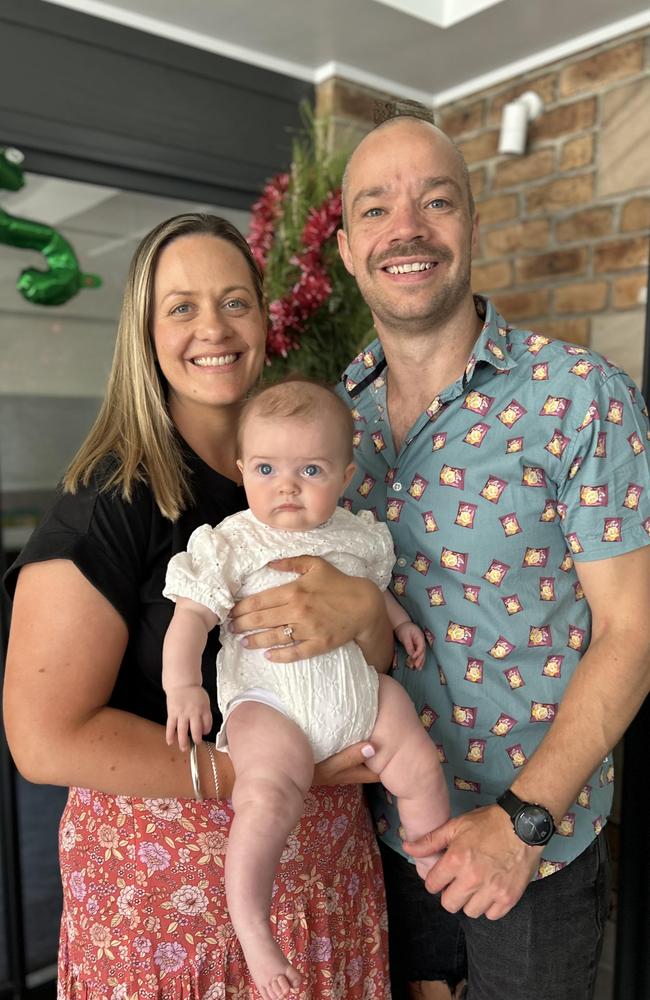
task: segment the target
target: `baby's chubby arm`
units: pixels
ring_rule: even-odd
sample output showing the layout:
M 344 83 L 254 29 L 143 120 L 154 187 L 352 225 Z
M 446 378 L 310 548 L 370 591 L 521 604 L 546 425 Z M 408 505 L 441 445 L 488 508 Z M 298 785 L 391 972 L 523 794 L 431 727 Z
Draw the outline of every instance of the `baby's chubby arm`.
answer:
M 391 625 L 396 636 L 402 644 L 408 654 L 407 665 L 417 670 L 421 670 L 424 666 L 425 656 L 425 641 L 423 632 L 410 618 L 405 610 L 394 597 L 390 591 L 386 590 L 384 594 L 387 612 Z
M 219 622 L 219 617 L 207 607 L 188 598 L 178 597 L 176 601 L 174 613 L 166 633 L 163 648 L 162 684 L 167 698 L 167 711 L 166 740 L 170 746 L 177 734 L 180 750 L 186 750 L 188 746 L 188 732 L 197 745 L 210 730 L 212 723 L 209 695 L 202 685 L 201 662 L 209 631 Z

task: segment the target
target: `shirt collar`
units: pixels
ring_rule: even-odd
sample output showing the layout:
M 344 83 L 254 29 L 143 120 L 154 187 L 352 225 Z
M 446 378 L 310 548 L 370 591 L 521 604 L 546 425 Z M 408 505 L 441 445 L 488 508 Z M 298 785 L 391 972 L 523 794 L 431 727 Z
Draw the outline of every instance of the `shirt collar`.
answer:
M 501 373 L 516 367 L 517 361 L 511 353 L 510 329 L 489 299 L 475 294 L 475 303 L 478 315 L 483 319 L 483 327 L 470 355 L 463 378 L 465 385 L 469 383 L 479 362 L 485 362 Z M 383 350 L 379 339 L 375 339 L 349 365 L 343 376 L 343 385 L 352 398 L 357 398 L 364 389 L 383 375 L 387 365 Z

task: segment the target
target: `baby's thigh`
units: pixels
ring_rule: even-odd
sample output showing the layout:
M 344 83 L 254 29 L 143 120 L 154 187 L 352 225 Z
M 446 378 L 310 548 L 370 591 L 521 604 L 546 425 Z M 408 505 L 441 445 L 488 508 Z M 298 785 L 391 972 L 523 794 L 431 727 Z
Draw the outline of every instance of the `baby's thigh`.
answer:
M 367 764 L 374 770 L 381 767 L 386 763 L 386 759 L 399 751 L 412 754 L 424 754 L 426 758 L 433 753 L 431 740 L 421 724 L 413 703 L 407 693 L 395 679 L 386 675 L 380 675 L 378 709 L 375 724 L 369 738 L 377 753 Z
M 305 793 L 311 784 L 314 767 L 314 758 L 308 739 L 298 725 L 280 711 L 265 704 L 254 701 L 242 701 L 229 714 L 226 724 L 228 745 L 238 783 L 255 779 L 282 781 L 291 780 Z

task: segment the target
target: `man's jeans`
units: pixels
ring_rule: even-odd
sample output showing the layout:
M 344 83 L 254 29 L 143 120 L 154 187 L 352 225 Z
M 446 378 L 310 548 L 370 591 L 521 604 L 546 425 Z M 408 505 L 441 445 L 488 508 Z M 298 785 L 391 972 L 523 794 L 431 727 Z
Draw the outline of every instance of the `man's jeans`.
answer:
M 460 980 L 468 979 L 466 1000 L 574 1000 L 592 1000 L 608 907 L 610 880 L 609 857 L 604 831 L 582 854 L 560 872 L 530 884 L 518 904 L 508 914 L 496 921 L 449 913 L 440 906 L 440 898 L 427 892 L 413 865 L 393 850 L 381 844 L 388 902 L 391 974 L 393 1000 L 407 1000 L 406 983 L 424 980 L 445 981 L 453 988 Z

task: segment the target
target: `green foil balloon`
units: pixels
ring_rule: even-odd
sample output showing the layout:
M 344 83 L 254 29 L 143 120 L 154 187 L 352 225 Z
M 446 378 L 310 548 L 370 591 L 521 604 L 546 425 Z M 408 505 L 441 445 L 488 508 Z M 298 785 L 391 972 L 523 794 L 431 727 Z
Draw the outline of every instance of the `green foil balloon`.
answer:
M 35 268 L 23 269 L 17 283 L 17 288 L 26 300 L 34 304 L 49 306 L 64 304 L 82 289 L 99 287 L 102 282 L 98 276 L 82 272 L 73 248 L 63 236 L 50 226 L 11 215 L 0 208 L 0 242 L 15 247 L 34 250 L 43 254 L 49 268 L 46 272 Z M 21 166 L 23 159 L 22 153 L 12 148 L 0 149 L 0 187 L 12 191 L 20 190 L 24 185 L 24 175 Z

